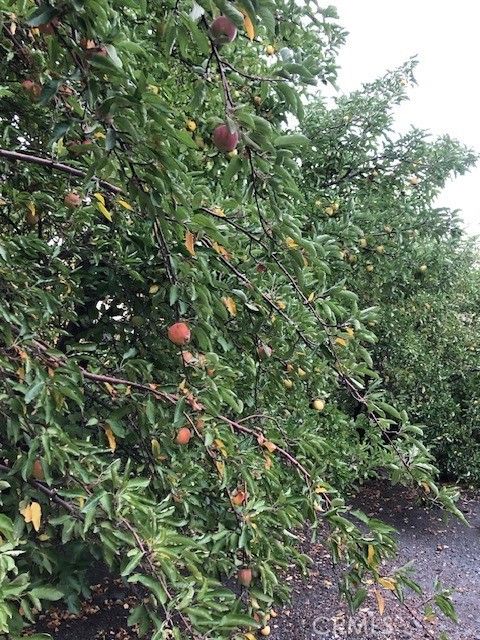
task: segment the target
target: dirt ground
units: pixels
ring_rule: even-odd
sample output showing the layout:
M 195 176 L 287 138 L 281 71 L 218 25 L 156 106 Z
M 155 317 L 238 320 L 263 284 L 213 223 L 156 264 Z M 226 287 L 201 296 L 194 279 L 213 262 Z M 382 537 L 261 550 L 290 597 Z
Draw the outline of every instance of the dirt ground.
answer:
M 399 555 L 392 566 L 402 566 L 413 559 L 417 579 L 425 589 L 424 600 L 430 594 L 433 581 L 438 578 L 444 586 L 456 590 L 453 597 L 459 620 L 458 625 L 440 618 L 424 621 L 420 599 L 409 598 L 407 607 L 401 605 L 387 593 L 385 613 L 381 617 L 372 594 L 354 618 L 350 618 L 336 588 L 336 574 L 325 546 L 320 542 L 312 546 L 306 537 L 304 543 L 313 559 L 313 564 L 309 579 L 305 581 L 294 571 L 285 577 L 293 588 L 291 604 L 278 611 L 278 616 L 270 621 L 272 640 L 423 640 L 427 638 L 439 638 L 442 631 L 452 640 L 480 640 L 480 497 L 463 496 L 461 507 L 470 523 L 470 528 L 436 510 L 427 511 L 405 490 L 391 487 L 386 483 L 378 482 L 362 489 L 356 500 L 356 505 L 370 515 L 380 517 L 398 530 Z M 120 581 L 107 577 L 94 586 L 92 599 L 84 604 L 79 614 L 69 614 L 60 608 L 53 608 L 39 619 L 35 632 L 49 632 L 55 640 L 132 640 L 138 636 L 125 624 L 129 613 L 140 597 L 125 588 Z

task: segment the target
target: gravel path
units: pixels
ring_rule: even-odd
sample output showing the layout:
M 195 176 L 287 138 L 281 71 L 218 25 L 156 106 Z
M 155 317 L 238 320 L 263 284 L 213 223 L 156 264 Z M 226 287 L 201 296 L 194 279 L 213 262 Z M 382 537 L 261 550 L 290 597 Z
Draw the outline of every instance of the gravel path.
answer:
M 422 584 L 427 595 L 437 577 L 444 586 L 455 590 L 453 597 L 459 620 L 458 625 L 441 617 L 425 621 L 418 600 L 408 598 L 408 607 L 418 616 L 418 620 L 392 597 L 387 596 L 384 615 L 380 617 L 373 594 L 353 619 L 349 618 L 347 609 L 339 597 L 335 584 L 335 574 L 324 545 L 318 544 L 310 550 L 314 560 L 313 570 L 307 584 L 295 575 L 287 578 L 294 586 L 294 596 L 291 604 L 280 613 L 279 617 L 271 621 L 271 640 L 418 640 L 441 637 L 441 632 L 446 632 L 451 640 L 480 640 L 480 497 L 462 497 L 461 507 L 470 523 L 470 528 L 436 510 L 426 510 L 424 506 L 415 503 L 414 497 L 406 491 L 380 482 L 363 489 L 354 504 L 369 515 L 378 517 L 395 527 L 398 532 L 399 555 L 392 566 L 401 566 L 413 560 L 416 580 Z
M 378 482 L 363 488 L 354 503 L 369 515 L 380 517 L 398 530 L 399 555 L 391 567 L 402 566 L 413 559 L 417 579 L 429 594 L 435 578 L 439 579 L 445 587 L 455 589 L 454 600 L 459 619 L 458 625 L 445 620 L 445 617 L 424 621 L 418 601 L 408 598 L 409 611 L 387 593 L 384 615 L 380 616 L 374 597 L 370 596 L 354 618 L 350 618 L 336 588 L 336 575 L 325 546 L 321 543 L 311 544 L 305 536 L 303 548 L 314 559 L 309 580 L 305 581 L 294 571 L 284 577 L 293 588 L 292 602 L 282 609 L 277 609 L 278 616 L 270 621 L 271 640 L 424 640 L 428 638 L 440 638 L 442 631 L 448 632 L 449 640 L 480 640 L 480 496 L 462 497 L 461 507 L 470 523 L 468 527 L 436 510 L 426 511 L 408 491 Z M 129 611 L 138 601 L 139 595 L 125 589 L 121 582 L 107 577 L 94 587 L 92 599 L 84 604 L 81 613 L 74 615 L 55 608 L 41 617 L 35 630 L 49 632 L 55 640 L 133 640 L 138 636 L 125 625 Z

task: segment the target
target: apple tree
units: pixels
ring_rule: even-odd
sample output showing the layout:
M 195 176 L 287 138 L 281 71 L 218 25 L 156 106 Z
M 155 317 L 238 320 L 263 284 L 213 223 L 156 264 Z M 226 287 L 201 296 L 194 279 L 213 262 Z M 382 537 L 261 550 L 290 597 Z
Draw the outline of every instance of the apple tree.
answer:
M 314 533 L 320 522 L 329 526 L 332 555 L 351 566 L 342 586 L 353 607 L 366 596 L 365 579 L 383 580 L 381 562 L 395 547 L 388 527 L 350 510 L 342 497 L 345 489 L 385 468 L 395 480 L 411 483 L 433 501 L 453 506 L 451 495 L 434 484 L 435 469 L 417 426 L 385 396 L 371 358 L 373 309 L 365 309 L 336 269 L 343 245 L 304 208 L 300 162 L 311 146 L 309 136 L 290 129 L 294 121 L 303 122 L 306 99 L 336 76 L 335 55 L 345 37 L 332 8 L 322 9 L 316 2 L 191 0 L 41 0 L 0 0 L 1 55 L 0 348 L 1 471 L 0 634 L 16 640 L 46 602 L 63 598 L 73 610 L 88 592 L 85 567 L 100 559 L 129 582 L 143 585 L 149 596 L 129 617 L 140 635 L 155 638 L 239 638 L 240 629 L 267 634 L 270 603 L 289 594 L 280 572 L 292 560 L 305 570 L 308 560 L 298 549 L 296 529 L 309 520 Z M 406 576 L 389 577 L 400 597 Z M 335 144 L 342 149 L 341 130 Z
M 358 294 L 362 306 L 376 306 L 379 316 L 371 323 L 378 340 L 373 351 L 375 367 L 381 374 L 390 397 L 420 423 L 426 425 L 426 442 L 431 446 L 443 475 L 450 480 L 478 481 L 480 448 L 477 427 L 479 418 L 478 369 L 477 363 L 480 329 L 478 314 L 478 246 L 463 231 L 458 212 L 439 207 L 436 198 L 448 179 L 466 172 L 476 161 L 475 153 L 447 136 L 436 139 L 426 132 L 414 128 L 401 135 L 393 132 L 395 107 L 406 99 L 409 86 L 414 82 L 414 60 L 353 94 L 338 99 L 332 109 L 319 102 L 310 106 L 302 127 L 313 143 L 312 151 L 303 158 L 304 192 L 315 222 L 329 236 L 340 242 L 342 253 L 335 266 L 336 278 L 344 278 L 348 286 Z

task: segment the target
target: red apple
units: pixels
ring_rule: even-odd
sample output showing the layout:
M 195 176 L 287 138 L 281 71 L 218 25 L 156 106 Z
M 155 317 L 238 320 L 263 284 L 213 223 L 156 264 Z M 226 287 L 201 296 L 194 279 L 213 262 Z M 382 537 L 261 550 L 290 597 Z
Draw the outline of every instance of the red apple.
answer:
M 213 39 L 217 44 L 223 44 L 231 42 L 237 37 L 237 29 L 234 23 L 227 17 L 222 15 L 216 18 L 212 23 L 210 27 L 210 32 Z
M 238 143 L 239 139 L 239 135 L 238 131 L 231 132 L 227 124 L 221 124 L 216 127 L 213 133 L 213 142 L 216 147 L 221 151 L 225 152 L 229 152 L 233 151 L 236 147 Z
M 179 322 L 172 325 L 168 328 L 168 337 L 170 341 L 177 345 L 182 345 L 186 344 L 190 341 L 191 337 L 191 333 L 189 328 L 187 324 L 183 322 Z

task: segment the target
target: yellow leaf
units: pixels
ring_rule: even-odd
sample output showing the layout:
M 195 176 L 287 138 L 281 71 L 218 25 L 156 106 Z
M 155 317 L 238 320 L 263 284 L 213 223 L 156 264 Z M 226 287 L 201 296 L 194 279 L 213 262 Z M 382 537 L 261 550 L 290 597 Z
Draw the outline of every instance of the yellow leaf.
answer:
M 253 40 L 255 36 L 255 30 L 252 21 L 246 12 L 244 15 L 244 25 L 246 33 L 251 42 Z
M 228 457 L 228 453 L 226 449 L 225 445 L 223 441 L 219 439 L 215 439 L 214 442 L 216 448 L 220 451 L 222 455 L 226 458 Z
M 338 337 L 335 339 L 335 343 L 343 347 L 344 347 L 347 345 L 347 341 L 344 338 Z
M 325 487 L 321 485 L 318 485 L 315 489 L 315 493 L 317 494 L 321 494 L 328 493 L 328 489 Z
M 285 240 L 285 243 L 288 249 L 294 249 L 298 248 L 299 245 L 298 244 L 293 238 L 289 237 L 288 236 Z
M 104 427 L 106 436 L 108 441 L 109 448 L 110 448 L 112 452 L 115 452 L 117 445 L 116 439 L 111 428 L 109 427 Z
M 97 202 L 97 206 L 98 210 L 102 213 L 107 220 L 111 222 L 112 220 L 112 215 L 110 211 L 100 202 Z
M 26 523 L 30 523 L 32 520 L 32 513 L 31 504 L 28 504 L 24 509 L 20 509 L 20 512 L 22 516 L 23 516 Z
M 375 550 L 374 546 L 369 544 L 368 546 L 367 563 L 369 566 L 373 566 L 375 558 Z
M 271 456 L 265 456 L 265 461 L 264 466 L 266 470 L 268 470 L 273 466 L 273 462 Z
M 195 256 L 195 235 L 188 230 L 186 231 L 185 240 L 185 246 L 188 252 L 189 252 L 191 256 Z
M 378 609 L 381 616 L 383 615 L 385 608 L 385 600 L 381 592 L 380 592 L 376 590 L 374 592 L 377 603 Z
M 285 310 L 287 305 L 286 304 L 285 302 L 281 300 L 277 300 L 276 303 L 277 307 L 281 310 Z
M 32 215 L 33 216 L 37 215 L 36 214 L 36 208 L 34 203 L 30 201 L 30 202 L 27 203 L 27 208 Z
M 153 295 L 157 293 L 158 292 L 160 287 L 159 286 L 158 284 L 152 284 L 149 288 L 149 294 Z
M 251 633 L 246 633 L 244 637 L 245 639 L 246 640 L 256 640 L 256 637 Z
M 18 377 L 21 382 L 24 382 L 25 378 L 25 371 L 24 367 L 20 367 L 16 372 L 16 373 Z
M 77 499 L 79 506 L 82 510 L 85 504 L 85 497 L 81 496 L 80 495 Z
M 130 211 L 133 211 L 133 209 L 132 205 L 125 200 L 123 199 L 117 199 L 116 203 L 120 205 L 124 208 Z
M 225 473 L 225 464 L 221 461 L 216 461 L 215 464 L 218 472 L 221 478 L 222 476 L 222 479 Z
M 218 217 L 225 217 L 225 213 L 224 210 L 218 207 L 213 207 L 210 211 L 212 214 Z
M 114 396 L 116 395 L 116 391 L 115 389 L 110 383 L 106 382 L 105 381 L 105 386 L 110 395 Z
M 427 494 L 431 492 L 431 489 L 427 482 L 423 481 L 422 482 L 421 484 L 424 490 Z
M 95 132 L 93 137 L 96 139 L 105 139 L 106 137 L 105 133 L 101 132 L 103 131 L 98 131 L 96 132 Z
M 386 589 L 389 590 L 395 590 L 396 585 L 396 581 L 394 578 L 390 577 L 379 577 L 378 579 L 378 583 Z
M 30 507 L 31 513 L 31 521 L 36 532 L 38 532 L 40 528 L 41 524 L 41 520 L 42 512 L 40 504 L 36 502 L 32 502 Z
M 237 309 L 235 301 L 230 297 L 222 297 L 222 301 L 225 306 L 230 314 L 233 317 L 237 315 Z
M 315 297 L 315 293 L 313 291 L 308 297 L 308 302 L 312 302 L 313 301 Z
M 263 445 L 270 453 L 272 453 L 277 449 L 277 445 L 274 443 L 268 440 L 266 440 Z
M 212 244 L 213 249 L 220 255 L 228 259 L 230 258 L 230 255 L 226 249 L 215 241 Z
M 347 333 L 349 337 L 354 337 L 354 329 L 351 327 L 347 327 L 346 329 L 346 333 Z
M 96 200 L 105 206 L 105 200 L 104 196 L 101 193 L 97 192 L 93 194 Z

